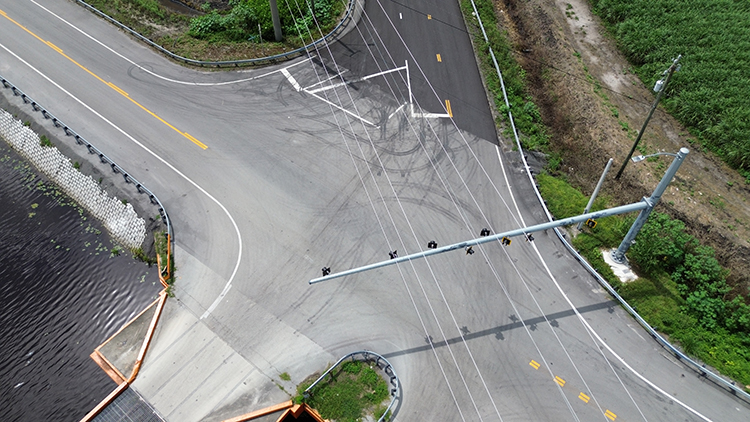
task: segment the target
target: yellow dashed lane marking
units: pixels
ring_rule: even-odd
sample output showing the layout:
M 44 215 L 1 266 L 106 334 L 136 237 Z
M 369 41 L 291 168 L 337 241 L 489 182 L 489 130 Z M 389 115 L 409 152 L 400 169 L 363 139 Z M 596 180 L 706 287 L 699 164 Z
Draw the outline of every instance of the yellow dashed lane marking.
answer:
M 555 376 L 555 380 L 561 387 L 565 385 L 566 381 L 559 377 L 560 376 Z
M 534 360 L 531 360 L 529 364 L 531 366 L 535 369 L 538 369 L 540 366 L 540 364 Z
M 604 414 L 606 417 L 613 421 L 615 421 L 615 420 L 617 416 L 609 410 L 606 410 Z
M 164 124 L 200 147 L 204 150 L 208 148 L 206 145 L 187 133 L 181 131 L 161 118 L 139 103 L 131 98 L 127 93 L 112 83 L 105 81 L 97 75 L 64 53 L 63 50 L 52 43 L 43 39 L 19 23 L 8 16 L 6 12 L 0 10 L 0 15 L 1 15 L 38 40 L 48 46 L 86 72 L 95 78 L 120 94 Z
M 590 399 L 590 397 L 585 394 L 582 392 L 581 392 L 578 397 L 578 398 L 586 403 L 588 403 Z
M 437 60 L 438 62 L 442 62 L 441 55 L 439 54 L 435 55 L 437 56 Z
M 453 116 L 452 110 L 451 107 L 450 102 L 449 100 L 445 100 L 446 108 L 448 116 L 452 118 Z

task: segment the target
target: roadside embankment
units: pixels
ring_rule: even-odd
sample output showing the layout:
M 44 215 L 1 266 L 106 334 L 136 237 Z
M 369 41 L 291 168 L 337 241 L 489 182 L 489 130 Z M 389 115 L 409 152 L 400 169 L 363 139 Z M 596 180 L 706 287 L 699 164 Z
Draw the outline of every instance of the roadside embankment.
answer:
M 86 140 L 81 137 L 6 79 L 1 77 L 3 86 L 0 90 L 0 136 L 13 148 L 38 169 L 42 176 L 56 185 L 82 207 L 100 221 L 116 241 L 142 258 L 150 261 L 154 254 L 153 234 L 168 231 L 168 218 L 158 199 L 132 176 Z

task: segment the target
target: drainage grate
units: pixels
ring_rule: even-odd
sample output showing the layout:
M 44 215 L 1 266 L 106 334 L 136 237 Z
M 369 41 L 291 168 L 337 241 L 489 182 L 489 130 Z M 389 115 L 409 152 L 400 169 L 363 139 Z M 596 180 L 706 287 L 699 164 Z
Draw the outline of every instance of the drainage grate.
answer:
M 166 422 L 148 402 L 143 399 L 134 389 L 127 388 L 110 404 L 95 417 L 91 422 Z

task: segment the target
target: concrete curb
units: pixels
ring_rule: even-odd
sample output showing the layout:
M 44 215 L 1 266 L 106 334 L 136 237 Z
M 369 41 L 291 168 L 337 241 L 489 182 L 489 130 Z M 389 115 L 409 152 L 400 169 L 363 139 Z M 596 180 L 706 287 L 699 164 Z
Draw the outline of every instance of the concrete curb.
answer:
M 289 409 L 294 406 L 293 402 L 291 400 L 272 406 L 229 419 L 224 420 L 223 422 L 244 422 L 248 421 L 264 416 Z

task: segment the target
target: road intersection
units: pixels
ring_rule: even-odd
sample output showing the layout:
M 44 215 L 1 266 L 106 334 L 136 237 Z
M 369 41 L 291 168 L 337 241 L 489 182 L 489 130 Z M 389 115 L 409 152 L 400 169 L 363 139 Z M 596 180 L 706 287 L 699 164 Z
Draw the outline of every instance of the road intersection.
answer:
M 0 1 L 0 72 L 91 141 L 158 194 L 174 222 L 178 283 L 134 387 L 169 420 L 219 420 L 283 401 L 299 381 L 352 350 L 369 349 L 384 355 L 397 369 L 404 391 L 395 420 L 554 420 L 747 421 L 749 408 L 682 366 L 655 343 L 604 292 L 552 236 L 540 233 L 533 242 L 483 246 L 473 256 L 458 252 L 311 287 L 306 284 L 325 266 L 341 270 L 385 259 L 390 250 L 404 254 L 425 249 L 432 239 L 443 245 L 477 236 L 485 226 L 495 232 L 546 221 L 510 145 L 498 139 L 457 3 L 368 1 L 356 28 L 335 44 L 320 46 L 308 56 L 270 68 L 225 72 L 200 72 L 173 64 L 70 2 L 51 0 Z M 292 375 L 289 383 L 278 377 L 283 371 Z M 645 377 L 670 396 L 644 382 Z

